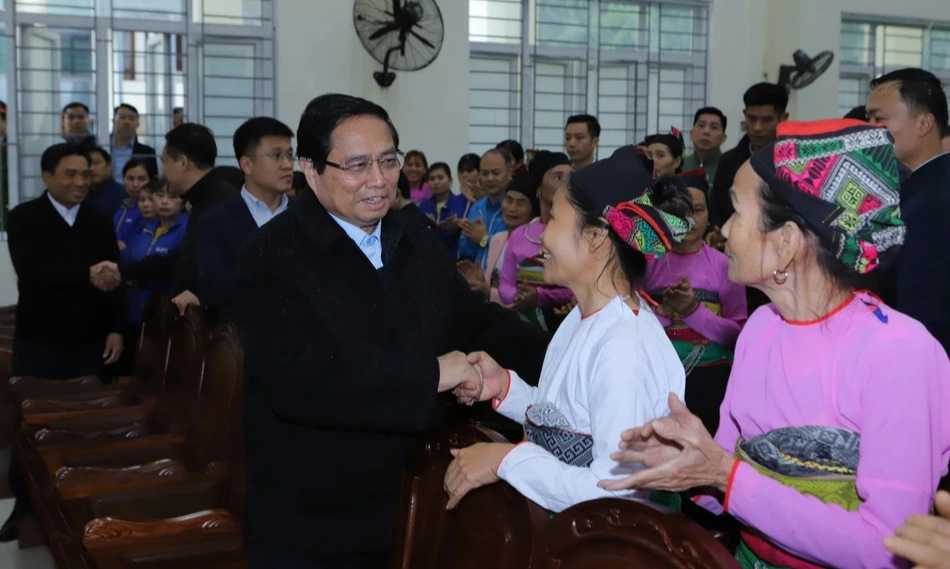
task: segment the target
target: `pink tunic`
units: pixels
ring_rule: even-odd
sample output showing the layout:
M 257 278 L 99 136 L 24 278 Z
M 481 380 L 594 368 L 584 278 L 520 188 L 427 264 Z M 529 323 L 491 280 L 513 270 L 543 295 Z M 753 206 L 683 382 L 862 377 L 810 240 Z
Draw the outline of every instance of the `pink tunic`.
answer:
M 521 262 L 540 253 L 542 247 L 540 243 L 546 224 L 541 222 L 539 218 L 512 231 L 508 241 L 498 287 L 499 296 L 504 304 L 512 304 L 517 293 L 518 281 L 518 268 Z M 569 289 L 550 286 L 538 287 L 538 296 L 537 307 L 542 309 L 553 308 L 559 308 L 569 303 L 573 298 L 573 294 Z
M 428 184 L 424 182 L 421 187 L 415 188 L 410 188 L 410 200 L 415 203 L 418 204 L 426 200 L 431 198 L 433 195 L 431 189 Z
M 702 249 L 694 254 L 670 253 L 648 263 L 645 287 L 648 293 L 657 302 L 662 302 L 662 291 L 671 285 L 678 284 L 683 277 L 687 277 L 700 303 L 700 307 L 681 322 L 705 338 L 730 350 L 734 347 L 740 331 L 748 315 L 745 288 L 728 281 L 728 258 L 722 253 L 704 243 Z M 664 328 L 668 328 L 673 324 L 671 320 L 657 315 Z
M 856 293 L 852 299 L 825 317 L 810 323 L 784 322 L 772 304 L 763 306 L 752 315 L 740 335 L 716 441 L 732 454 L 739 436 L 747 439 L 781 427 L 817 425 L 848 429 L 861 434 L 856 486 L 862 505 L 853 513 L 801 493 L 759 473 L 743 462 L 734 469 L 724 501 L 725 510 L 743 523 L 769 537 L 776 545 L 803 559 L 838 569 L 876 569 L 906 566 L 885 550 L 881 542 L 912 514 L 928 514 L 939 479 L 946 472 L 950 453 L 950 414 L 943 411 L 950 398 L 950 361 L 942 347 L 920 323 L 890 308 L 868 293 Z M 710 498 L 702 498 L 699 503 L 714 511 L 722 508 Z

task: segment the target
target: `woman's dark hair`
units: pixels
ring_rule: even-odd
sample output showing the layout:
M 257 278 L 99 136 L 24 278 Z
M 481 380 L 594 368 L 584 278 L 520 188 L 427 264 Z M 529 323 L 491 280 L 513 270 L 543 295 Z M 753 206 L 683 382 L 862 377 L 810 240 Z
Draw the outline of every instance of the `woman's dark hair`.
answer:
M 397 183 L 397 188 L 400 194 L 403 198 L 408 200 L 411 199 L 411 190 L 410 183 L 407 176 L 404 172 L 400 171 Z
M 461 173 L 465 172 L 478 171 L 480 168 L 480 157 L 474 153 L 469 153 L 462 156 L 459 161 L 457 167 L 457 171 Z
M 451 170 L 448 164 L 443 162 L 438 162 L 431 165 L 428 169 L 429 174 L 436 170 L 440 170 L 444 171 L 447 176 L 451 181 L 452 175 Z
M 873 280 L 867 275 L 861 275 L 848 268 L 838 260 L 831 248 L 826 245 L 810 227 L 802 216 L 800 216 L 782 196 L 772 190 L 765 181 L 760 181 L 759 194 L 762 205 L 761 209 L 760 228 L 763 232 L 770 232 L 778 229 L 788 222 L 796 224 L 802 232 L 816 244 L 818 265 L 837 285 L 857 289 L 867 289 Z
M 692 198 L 685 180 L 677 176 L 671 175 L 661 175 L 654 183 L 651 193 L 653 203 L 656 208 L 679 217 L 687 218 L 691 216 L 693 207 Z
M 127 175 L 129 171 L 135 168 L 140 167 L 144 169 L 149 176 L 150 180 L 154 177 L 150 169 L 150 166 L 145 160 L 137 158 L 132 158 L 123 166 L 122 173 L 123 178 Z
M 166 191 L 168 184 L 166 179 L 161 177 L 154 177 L 143 187 L 143 191 L 150 194 L 159 193 Z

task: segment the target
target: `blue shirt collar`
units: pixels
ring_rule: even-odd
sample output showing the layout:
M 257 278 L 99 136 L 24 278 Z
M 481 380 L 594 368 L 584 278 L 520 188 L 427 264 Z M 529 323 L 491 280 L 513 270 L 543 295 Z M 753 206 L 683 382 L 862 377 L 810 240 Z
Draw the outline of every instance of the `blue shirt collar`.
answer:
M 361 228 L 341 219 L 328 211 L 331 217 L 344 231 L 347 235 L 358 247 L 376 269 L 381 269 L 383 266 L 381 240 L 381 222 L 378 222 L 372 233 L 368 233 Z
M 272 212 L 269 206 L 251 194 L 245 186 L 241 191 L 241 195 L 258 227 L 260 227 L 287 209 L 290 200 L 286 194 L 281 195 L 280 203 L 276 210 Z

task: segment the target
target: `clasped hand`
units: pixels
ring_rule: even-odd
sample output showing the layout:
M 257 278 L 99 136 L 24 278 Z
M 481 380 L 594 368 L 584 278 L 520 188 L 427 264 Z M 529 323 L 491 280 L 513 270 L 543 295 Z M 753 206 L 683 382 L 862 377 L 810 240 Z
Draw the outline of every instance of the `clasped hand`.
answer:
M 90 267 L 90 280 L 91 284 L 101 291 L 108 292 L 113 290 L 121 284 L 122 280 L 120 272 L 116 263 L 111 261 L 103 261 Z
M 477 402 L 501 397 L 507 389 L 509 378 L 508 372 L 486 353 L 482 352 L 477 352 L 467 355 L 459 351 L 454 351 L 439 357 L 440 378 L 438 390 L 440 393 L 453 390 L 460 403 L 470 405 Z

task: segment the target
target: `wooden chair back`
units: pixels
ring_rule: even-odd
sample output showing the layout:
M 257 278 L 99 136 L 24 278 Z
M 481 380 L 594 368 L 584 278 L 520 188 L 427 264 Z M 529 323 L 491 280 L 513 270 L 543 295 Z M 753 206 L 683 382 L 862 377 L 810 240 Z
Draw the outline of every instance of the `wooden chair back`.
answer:
M 203 471 L 226 467 L 231 453 L 231 439 L 234 435 L 232 421 L 236 398 L 243 375 L 243 350 L 240 344 L 235 326 L 228 321 L 213 327 L 204 352 L 204 364 L 199 395 L 194 415 L 186 430 L 185 458 L 195 471 Z
M 681 514 L 645 501 L 609 498 L 584 502 L 561 512 L 550 521 L 535 541 L 530 569 L 738 569 L 738 562 L 709 532 Z
M 179 317 L 177 309 L 172 303 L 170 297 L 165 294 L 151 296 L 146 304 L 136 352 L 133 373 L 133 377 L 140 381 L 143 387 L 156 394 L 161 392 L 168 370 L 172 330 Z
M 504 481 L 477 489 L 465 497 L 456 510 L 446 512 L 447 497 L 443 485 L 444 477 L 451 460 L 450 449 L 466 447 L 479 442 L 507 442 L 500 434 L 483 428 L 464 424 L 438 431 L 416 445 L 408 460 L 401 490 L 391 569 L 429 569 L 435 567 L 451 567 L 455 569 L 526 569 L 531 552 L 532 538 L 548 518 L 547 512 L 525 498 Z
M 172 327 L 166 376 L 156 410 L 155 419 L 157 430 L 163 432 L 185 432 L 193 420 L 197 407 L 204 368 L 204 353 L 209 335 L 203 310 L 196 307 L 189 307 L 184 316 L 179 318 Z

